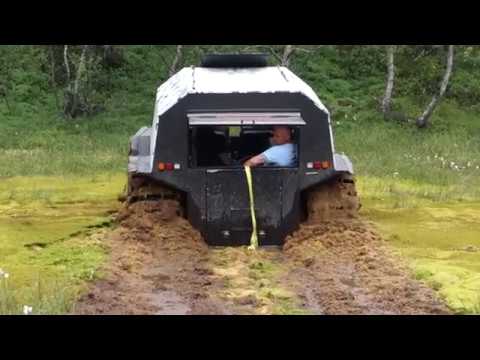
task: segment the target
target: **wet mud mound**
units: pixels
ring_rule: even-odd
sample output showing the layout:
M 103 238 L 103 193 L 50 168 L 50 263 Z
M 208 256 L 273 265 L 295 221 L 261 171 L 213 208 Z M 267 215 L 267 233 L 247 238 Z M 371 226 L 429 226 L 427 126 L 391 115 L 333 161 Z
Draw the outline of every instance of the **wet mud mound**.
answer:
M 318 224 L 303 225 L 300 230 L 288 239 L 284 248 L 285 255 L 295 264 L 286 278 L 286 283 L 297 284 L 295 290 L 303 300 L 306 307 L 313 308 L 324 314 L 369 314 L 373 315 L 418 314 L 449 314 L 448 309 L 438 298 L 433 290 L 413 279 L 413 275 L 402 261 L 390 251 L 372 225 L 357 219 L 347 220 L 328 221 Z
M 329 183 L 323 184 L 314 189 L 309 192 L 307 201 L 308 221 L 309 224 L 320 224 L 326 221 L 345 218 L 350 219 L 358 218 L 358 212 L 361 206 L 354 180 L 345 176 L 334 180 Z
M 76 314 L 216 314 L 228 313 L 217 300 L 210 298 L 209 292 L 222 285 L 213 275 L 213 271 L 208 267 L 209 253 L 208 248 L 201 237 L 181 215 L 180 203 L 172 200 L 150 201 L 134 203 L 122 209 L 117 217 L 118 227 L 104 240 L 110 249 L 110 263 L 102 270 L 106 277 L 92 285 L 88 294 L 81 299 L 75 310 Z
M 181 249 L 189 251 L 193 254 L 207 254 L 208 248 L 201 236 L 185 219 L 181 217 L 182 211 L 180 204 L 176 201 L 172 200 L 164 200 L 160 201 L 152 201 L 138 202 L 122 209 L 117 217 L 117 221 L 121 228 L 122 237 L 127 240 L 134 240 L 146 243 L 150 243 L 152 250 L 177 250 Z

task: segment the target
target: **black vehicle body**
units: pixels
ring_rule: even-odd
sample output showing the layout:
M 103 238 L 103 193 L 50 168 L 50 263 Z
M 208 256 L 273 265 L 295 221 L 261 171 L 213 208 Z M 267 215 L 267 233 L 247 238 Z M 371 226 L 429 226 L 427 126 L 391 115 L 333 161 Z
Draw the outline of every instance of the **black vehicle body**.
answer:
M 201 90 L 195 91 L 195 79 L 193 88 L 169 99 L 169 86 L 164 86 L 158 93 L 153 128 L 142 128 L 132 140 L 129 169 L 130 175 L 144 177 L 182 193 L 185 199 L 185 214 L 192 226 L 199 230 L 208 244 L 214 246 L 231 246 L 248 245 L 252 231 L 252 222 L 245 170 L 241 163 L 232 163 L 227 166 L 200 166 L 194 161 L 195 153 L 192 135 L 196 128 L 204 126 L 232 126 L 251 129 L 256 127 L 263 129 L 276 125 L 287 125 L 294 129 L 298 160 L 296 166 L 288 168 L 272 167 L 263 167 L 252 169 L 255 207 L 260 245 L 282 245 L 286 237 L 298 228 L 304 215 L 303 196 L 310 188 L 331 181 L 342 174 L 353 174 L 353 168 L 348 158 L 335 152 L 329 112 L 322 105 L 308 86 L 302 82 L 305 89 L 297 84 L 290 89 L 278 88 L 266 89 L 259 85 L 250 85 L 235 92 L 235 84 L 230 84 L 230 92 L 220 88 L 217 93 L 214 85 L 209 84 L 210 91 Z M 211 73 L 215 78 L 222 70 L 226 73 L 221 77 L 225 79 L 236 71 L 247 72 L 251 69 L 218 69 Z M 287 81 L 294 75 L 284 68 L 270 68 L 272 75 L 278 70 Z M 178 91 L 182 79 L 171 79 L 171 91 Z M 161 164 L 175 164 L 175 168 L 167 172 Z M 260 69 L 253 69 L 247 78 L 254 79 Z M 192 68 L 180 77 L 187 78 L 196 68 Z M 163 98 L 169 101 L 167 106 L 159 105 Z M 256 86 L 260 87 L 260 91 L 255 91 Z

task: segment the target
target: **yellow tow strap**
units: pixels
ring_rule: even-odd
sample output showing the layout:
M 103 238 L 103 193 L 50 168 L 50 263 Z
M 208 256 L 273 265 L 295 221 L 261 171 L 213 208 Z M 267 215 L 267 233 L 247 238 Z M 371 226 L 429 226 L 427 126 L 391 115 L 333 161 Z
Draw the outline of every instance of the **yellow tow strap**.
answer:
M 254 194 L 251 168 L 247 166 L 245 166 L 245 170 L 247 181 L 249 191 L 250 203 L 251 215 L 252 219 L 253 231 L 250 242 L 251 244 L 248 249 L 251 250 L 255 251 L 258 247 L 259 246 L 257 233 L 257 225 L 255 211 Z

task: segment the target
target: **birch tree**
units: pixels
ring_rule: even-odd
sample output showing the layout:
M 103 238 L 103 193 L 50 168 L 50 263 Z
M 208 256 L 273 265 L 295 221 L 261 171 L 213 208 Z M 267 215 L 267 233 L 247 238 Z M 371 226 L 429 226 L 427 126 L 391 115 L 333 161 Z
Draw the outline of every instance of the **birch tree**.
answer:
M 391 111 L 392 96 L 394 88 L 395 80 L 395 45 L 387 45 L 387 69 L 388 69 L 386 89 L 384 97 L 382 103 L 382 112 L 386 117 Z
M 295 47 L 292 45 L 286 45 L 284 49 L 284 50 L 281 63 L 282 66 L 289 67 L 290 65 L 290 61 L 291 57 L 295 51 Z
M 440 90 L 439 93 L 434 95 L 431 101 L 421 116 L 417 120 L 417 126 L 420 128 L 424 128 L 428 126 L 431 117 L 437 107 L 444 96 L 446 92 L 452 74 L 454 61 L 454 45 L 449 45 L 448 49 L 447 58 L 447 64 L 444 76 L 440 86 Z
M 171 77 L 176 73 L 181 62 L 183 57 L 183 45 L 178 45 L 177 44 L 175 57 L 171 65 L 169 73 L 170 77 Z
M 88 113 L 88 105 L 85 101 L 84 95 L 82 91 L 85 84 L 84 76 L 88 70 L 86 65 L 87 61 L 87 53 L 90 45 L 82 45 L 80 56 L 75 66 L 76 70 L 75 78 L 73 77 L 70 62 L 69 52 L 70 48 L 69 45 L 64 45 L 64 62 L 66 73 L 66 77 L 67 83 L 65 91 L 64 108 L 64 115 L 68 118 L 74 118 L 81 114 Z

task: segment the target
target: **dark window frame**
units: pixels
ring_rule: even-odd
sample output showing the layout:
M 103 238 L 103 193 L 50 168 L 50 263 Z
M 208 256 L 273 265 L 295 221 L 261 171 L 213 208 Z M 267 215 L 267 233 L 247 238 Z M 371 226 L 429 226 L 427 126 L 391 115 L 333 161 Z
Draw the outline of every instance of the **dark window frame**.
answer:
M 301 153 L 300 149 L 301 139 L 301 131 L 302 125 L 287 125 L 283 124 L 265 125 L 220 125 L 188 125 L 188 168 L 194 170 L 234 170 L 243 169 L 243 164 L 214 166 L 198 166 L 198 156 L 194 147 L 194 142 L 192 138 L 193 133 L 193 129 L 202 128 L 228 128 L 237 127 L 250 130 L 257 128 L 271 133 L 275 126 L 288 126 L 297 132 L 294 135 L 294 143 L 296 146 L 296 161 L 295 165 L 290 167 L 272 166 L 265 165 L 257 168 L 259 169 L 272 170 L 297 170 L 300 168 L 301 160 Z M 231 146 L 231 137 L 228 133 L 227 144 Z M 259 155 L 259 153 L 252 156 Z M 230 149 L 230 155 L 231 153 L 231 147 Z M 268 149 L 267 147 L 264 151 Z

